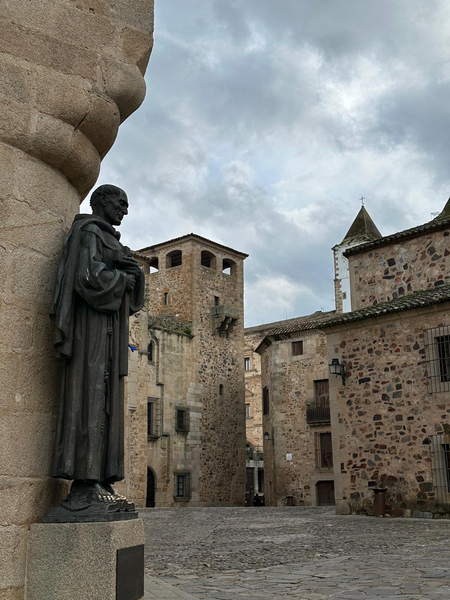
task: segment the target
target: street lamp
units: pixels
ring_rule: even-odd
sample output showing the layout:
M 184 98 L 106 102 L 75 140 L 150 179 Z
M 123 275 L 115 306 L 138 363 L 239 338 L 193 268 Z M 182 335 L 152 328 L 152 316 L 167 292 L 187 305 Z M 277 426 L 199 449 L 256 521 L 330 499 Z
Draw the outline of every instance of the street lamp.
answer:
M 345 385 L 345 365 L 340 363 L 338 358 L 333 358 L 330 364 L 329 365 L 329 371 L 331 375 L 334 375 L 341 376 L 342 380 L 342 384 Z

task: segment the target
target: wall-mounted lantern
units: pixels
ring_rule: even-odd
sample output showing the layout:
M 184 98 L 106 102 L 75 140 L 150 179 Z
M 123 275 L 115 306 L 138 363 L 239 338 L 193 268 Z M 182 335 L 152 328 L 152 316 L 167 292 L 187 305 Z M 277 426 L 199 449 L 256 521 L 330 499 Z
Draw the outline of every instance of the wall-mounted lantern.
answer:
M 334 375 L 341 376 L 342 380 L 342 384 L 345 385 L 345 365 L 340 363 L 338 358 L 333 358 L 330 364 L 329 365 L 329 371 L 331 375 Z

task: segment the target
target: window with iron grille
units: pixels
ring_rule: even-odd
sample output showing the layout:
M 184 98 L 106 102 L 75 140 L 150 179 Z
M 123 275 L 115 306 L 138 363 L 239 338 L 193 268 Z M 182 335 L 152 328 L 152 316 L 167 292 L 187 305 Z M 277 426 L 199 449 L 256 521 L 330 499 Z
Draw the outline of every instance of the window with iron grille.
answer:
M 331 470 L 333 467 L 332 444 L 332 439 L 331 432 L 323 432 L 319 433 L 316 433 L 315 437 L 316 453 L 316 466 L 320 469 L 327 469 Z
M 244 367 L 246 371 L 250 370 L 250 359 L 249 357 L 245 357 L 244 360 Z
M 177 406 L 176 411 L 176 431 L 181 432 L 189 432 L 189 416 L 188 409 L 183 407 L 184 408 L 178 408 Z
M 186 499 L 190 498 L 191 494 L 190 489 L 190 473 L 175 473 L 175 499 Z
M 296 341 L 292 342 L 292 356 L 296 356 L 303 355 L 303 341 Z
M 427 440 L 430 445 L 430 450 L 432 462 L 432 481 L 434 494 L 438 505 L 450 505 L 450 436 L 442 434 L 432 436 L 431 439 Z
M 159 421 L 160 417 L 159 406 L 159 398 L 150 398 L 149 396 L 147 403 L 147 434 L 149 438 L 154 438 L 159 437 Z
M 269 389 L 266 387 L 264 387 L 263 390 L 263 414 L 265 415 L 269 414 Z
M 426 330 L 426 341 L 427 357 L 428 367 L 427 371 L 428 379 L 428 386 L 429 392 L 443 392 L 450 391 L 450 325 L 448 325 Z
M 330 419 L 329 390 L 329 380 L 314 380 L 314 401 L 307 403 L 306 416 L 307 423 L 311 425 L 329 423 Z

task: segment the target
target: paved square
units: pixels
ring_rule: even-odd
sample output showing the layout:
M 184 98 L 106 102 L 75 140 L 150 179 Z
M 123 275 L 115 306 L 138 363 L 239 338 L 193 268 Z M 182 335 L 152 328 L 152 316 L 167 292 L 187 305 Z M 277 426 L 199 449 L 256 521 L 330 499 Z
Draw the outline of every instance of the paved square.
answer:
M 343 516 L 334 515 L 334 508 L 287 507 L 283 508 L 221 508 L 147 509 L 139 511 L 146 529 L 146 600 L 173 599 L 197 600 L 220 600 L 297 598 L 307 600 L 411 599 L 431 599 L 450 600 L 450 521 Z

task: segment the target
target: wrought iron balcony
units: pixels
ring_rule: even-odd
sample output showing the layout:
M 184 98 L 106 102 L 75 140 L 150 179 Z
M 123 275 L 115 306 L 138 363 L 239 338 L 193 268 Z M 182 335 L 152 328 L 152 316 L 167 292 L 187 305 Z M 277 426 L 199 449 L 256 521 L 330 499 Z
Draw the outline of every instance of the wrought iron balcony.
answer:
M 325 404 L 319 404 L 313 403 L 308 405 L 307 404 L 306 415 L 306 420 L 308 424 L 315 424 L 330 423 L 330 409 L 329 405 Z

